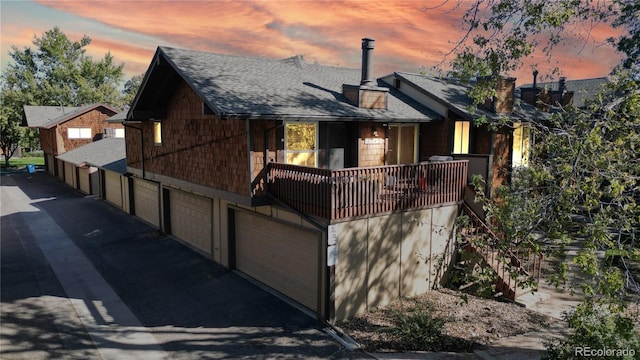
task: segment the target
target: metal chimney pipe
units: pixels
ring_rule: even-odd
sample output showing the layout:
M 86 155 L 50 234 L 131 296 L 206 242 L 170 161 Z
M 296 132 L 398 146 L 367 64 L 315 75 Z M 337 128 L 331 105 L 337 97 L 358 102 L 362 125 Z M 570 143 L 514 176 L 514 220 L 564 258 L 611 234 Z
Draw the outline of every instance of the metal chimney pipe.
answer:
M 535 70 L 533 72 L 533 88 L 536 89 L 537 87 L 537 80 L 538 72 L 539 71 Z
M 560 77 L 559 82 L 559 92 L 562 93 L 565 91 L 566 81 L 566 77 Z
M 375 44 L 375 40 L 368 38 L 362 38 L 362 63 L 361 82 L 361 86 L 375 86 L 375 82 L 371 77 L 371 65 L 372 61 L 371 54 L 374 48 Z

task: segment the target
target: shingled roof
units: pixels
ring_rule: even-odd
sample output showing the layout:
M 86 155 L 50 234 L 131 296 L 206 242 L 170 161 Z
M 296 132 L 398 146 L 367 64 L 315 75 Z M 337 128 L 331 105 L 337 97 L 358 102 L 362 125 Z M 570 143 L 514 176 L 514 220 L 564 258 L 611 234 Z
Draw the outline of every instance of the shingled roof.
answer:
M 597 77 L 599 78 L 594 78 L 570 80 L 565 80 L 565 90 L 574 92 L 573 100 L 573 104 L 575 107 L 582 108 L 590 101 L 594 99 L 598 92 L 602 91 L 604 86 L 610 82 L 609 78 L 605 77 Z M 559 80 L 555 82 L 549 82 L 537 83 L 537 87 L 541 89 L 546 88 L 553 91 L 558 91 L 560 86 Z M 520 89 L 525 88 L 531 88 L 534 84 L 524 84 L 518 88 Z
M 22 126 L 27 126 L 33 128 L 39 128 L 52 121 L 52 120 L 74 111 L 78 109 L 78 107 L 61 106 L 39 106 L 25 105 L 23 108 L 23 113 Z
M 402 80 L 411 84 L 417 89 L 438 102 L 442 105 L 448 108 L 462 118 L 470 120 L 484 116 L 490 120 L 495 120 L 508 114 L 497 114 L 479 107 L 472 111 L 473 105 L 473 101 L 467 94 L 471 87 L 453 79 L 403 72 L 395 72 L 394 75 Z M 525 119 L 531 119 L 535 116 L 542 116 L 541 112 L 537 111 L 535 107 L 522 101 L 516 101 L 514 104 L 514 111 L 507 116 Z
M 26 126 L 34 128 L 42 128 L 49 129 L 57 125 L 65 122 L 97 108 L 101 107 L 106 109 L 114 114 L 118 113 L 118 109 L 103 103 L 95 103 L 86 106 L 78 107 L 41 106 L 35 106 L 25 105 L 23 108 L 23 126 L 26 122 Z
M 81 166 L 85 164 L 114 171 L 123 174 L 126 172 L 126 155 L 125 142 L 123 138 L 104 138 L 104 139 L 92 142 L 57 156 L 57 158 L 73 164 L 77 166 Z
M 181 78 L 188 83 L 201 98 L 210 111 L 221 116 L 239 116 L 251 118 L 265 118 L 284 119 L 289 118 L 323 120 L 352 119 L 392 122 L 397 121 L 427 121 L 440 118 L 438 114 L 389 87 L 388 110 L 359 108 L 350 104 L 342 94 L 342 84 L 360 85 L 360 70 L 306 63 L 301 56 L 280 60 L 218 54 L 164 47 L 159 47 L 133 104 L 127 116 L 129 120 L 146 120 L 166 104 L 172 86 Z M 387 84 L 378 84 L 388 88 Z M 163 91 L 166 95 L 158 94 Z

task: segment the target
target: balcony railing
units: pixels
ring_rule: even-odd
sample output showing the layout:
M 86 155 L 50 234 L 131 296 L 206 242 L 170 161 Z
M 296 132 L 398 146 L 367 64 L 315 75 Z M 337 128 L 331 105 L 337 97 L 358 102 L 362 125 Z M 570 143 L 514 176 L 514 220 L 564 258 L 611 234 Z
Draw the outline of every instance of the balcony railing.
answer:
M 461 202 L 466 184 L 468 160 L 359 168 L 351 168 L 335 170 L 313 168 L 277 163 L 270 163 L 267 173 L 268 191 L 282 202 L 295 209 L 304 213 L 332 221 L 370 215 L 430 207 Z

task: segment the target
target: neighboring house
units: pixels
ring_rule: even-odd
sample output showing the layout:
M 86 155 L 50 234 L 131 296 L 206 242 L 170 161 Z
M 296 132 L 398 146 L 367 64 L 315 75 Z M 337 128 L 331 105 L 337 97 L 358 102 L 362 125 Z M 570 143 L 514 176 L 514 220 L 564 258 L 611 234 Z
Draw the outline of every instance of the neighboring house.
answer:
M 363 68 L 351 69 L 308 64 L 299 56 L 281 60 L 222 55 L 159 46 L 125 120 L 127 171 L 132 174 L 132 212 L 222 265 L 236 269 L 294 299 L 324 320 L 344 319 L 405 296 L 410 296 L 439 286 L 455 256 L 454 229 L 467 181 L 468 160 L 451 160 L 451 153 L 468 153 L 497 158 L 496 149 L 512 151 L 512 134 L 502 139 L 486 129 L 472 130 L 468 124 L 458 125 L 459 121 L 471 121 L 473 117 L 464 107 L 462 87 L 415 74 L 397 73 L 378 79 L 372 78 L 370 69 L 373 40 L 362 39 Z M 532 106 L 521 111 L 522 120 L 536 113 Z M 450 94 L 428 91 L 432 86 L 449 88 Z M 508 85 L 511 108 L 514 84 Z M 492 165 L 485 163 L 485 174 Z
M 594 100 L 599 92 L 611 81 L 606 77 L 584 79 L 568 80 L 561 76 L 557 82 L 537 82 L 537 73 L 533 72 L 533 84 L 525 84 L 519 87 L 520 97 L 523 101 L 532 104 L 536 104 L 541 110 L 550 111 L 554 108 L 566 106 L 570 104 L 578 108 L 584 108 L 588 102 Z
M 22 125 L 39 129 L 40 144 L 44 154 L 46 171 L 64 180 L 63 166 L 54 159 L 59 155 L 103 137 L 124 137 L 123 126 L 119 123 L 107 124 L 106 119 L 116 114 L 118 110 L 111 106 L 100 103 L 80 107 L 36 106 L 25 105 L 23 109 L 23 118 Z
M 96 195 L 127 212 L 131 212 L 130 206 L 131 202 L 129 194 L 130 177 L 126 176 L 125 142 L 123 138 L 104 138 L 79 147 L 56 157 L 63 165 L 64 182 L 86 194 Z

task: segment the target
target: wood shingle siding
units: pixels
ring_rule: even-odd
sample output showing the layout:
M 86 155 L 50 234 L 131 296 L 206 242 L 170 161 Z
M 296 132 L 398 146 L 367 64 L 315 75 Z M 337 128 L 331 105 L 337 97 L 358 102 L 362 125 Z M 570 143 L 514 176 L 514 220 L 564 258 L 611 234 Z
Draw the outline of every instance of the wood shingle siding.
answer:
M 177 87 L 167 106 L 167 117 L 162 120 L 162 145 L 153 144 L 153 121 L 144 121 L 135 127 L 142 127 L 144 139 L 144 161 L 145 171 L 159 174 L 191 183 L 249 196 L 249 161 L 246 120 L 234 118 L 223 120 L 218 116 L 203 114 L 202 100 L 183 80 Z M 127 143 L 127 165 L 140 169 L 140 135 L 138 131 L 126 131 Z

